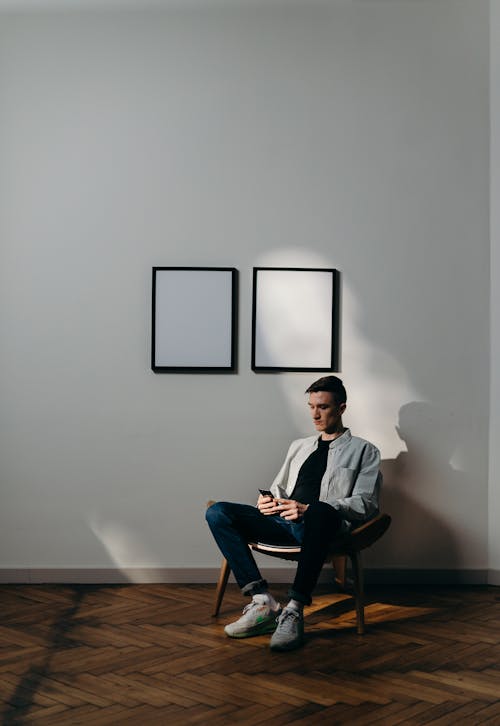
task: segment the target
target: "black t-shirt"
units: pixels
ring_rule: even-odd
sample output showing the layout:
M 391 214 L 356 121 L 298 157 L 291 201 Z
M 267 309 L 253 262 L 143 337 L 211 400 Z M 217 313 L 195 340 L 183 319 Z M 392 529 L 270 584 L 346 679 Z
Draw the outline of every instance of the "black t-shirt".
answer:
M 299 470 L 296 483 L 290 498 L 305 504 L 310 504 L 319 500 L 321 481 L 326 469 L 329 447 L 332 440 L 325 440 L 318 438 L 318 448 L 310 454 Z

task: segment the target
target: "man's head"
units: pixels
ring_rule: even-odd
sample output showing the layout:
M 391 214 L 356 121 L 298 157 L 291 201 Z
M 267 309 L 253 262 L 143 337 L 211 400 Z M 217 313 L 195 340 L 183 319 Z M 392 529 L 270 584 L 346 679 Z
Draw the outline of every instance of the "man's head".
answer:
M 341 380 L 335 376 L 331 375 L 329 376 L 325 376 L 315 381 L 306 389 L 306 393 L 321 392 L 328 392 L 332 394 L 337 405 L 344 404 L 346 403 L 347 397 L 346 390 Z
M 347 397 L 345 388 L 341 380 L 335 376 L 326 376 L 317 380 L 307 388 L 306 393 L 309 393 L 309 401 L 308 403 L 315 428 L 325 435 L 332 435 L 338 433 L 343 429 L 341 417 L 345 410 Z

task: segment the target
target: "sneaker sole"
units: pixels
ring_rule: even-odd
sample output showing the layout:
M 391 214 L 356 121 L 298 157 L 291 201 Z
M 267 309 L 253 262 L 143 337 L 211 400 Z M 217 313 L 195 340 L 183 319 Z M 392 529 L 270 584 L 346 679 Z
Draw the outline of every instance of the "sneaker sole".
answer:
M 297 649 L 304 645 L 304 640 L 299 640 L 301 641 L 296 641 L 292 644 L 284 645 L 270 645 L 270 650 L 280 652 L 285 652 Z
M 237 633 L 230 633 L 225 630 L 224 631 L 227 636 L 233 638 L 244 638 L 256 636 L 266 634 L 273 633 L 278 625 L 274 621 L 255 626 L 251 629 Z

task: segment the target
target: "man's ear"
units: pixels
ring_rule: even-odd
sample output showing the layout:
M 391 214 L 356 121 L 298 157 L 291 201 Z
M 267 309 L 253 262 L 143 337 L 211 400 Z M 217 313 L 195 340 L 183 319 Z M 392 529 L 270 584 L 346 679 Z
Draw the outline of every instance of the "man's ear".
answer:
M 339 405 L 339 410 L 341 415 L 343 415 L 345 411 L 347 406 L 345 402 Z

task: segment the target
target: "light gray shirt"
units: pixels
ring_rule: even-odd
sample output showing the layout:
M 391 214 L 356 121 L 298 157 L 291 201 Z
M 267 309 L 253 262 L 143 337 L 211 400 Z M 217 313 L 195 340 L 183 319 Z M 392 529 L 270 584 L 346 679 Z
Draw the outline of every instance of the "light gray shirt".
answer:
M 322 478 L 319 499 L 339 510 L 344 520 L 358 523 L 370 519 L 378 513 L 380 489 L 382 478 L 379 468 L 380 456 L 379 450 L 371 443 L 361 438 L 352 436 L 350 430 L 346 429 L 344 433 L 330 443 L 326 469 Z M 318 446 L 318 435 L 292 441 L 283 465 L 270 488 L 275 497 L 289 498 L 295 486 L 300 468 L 309 456 Z

